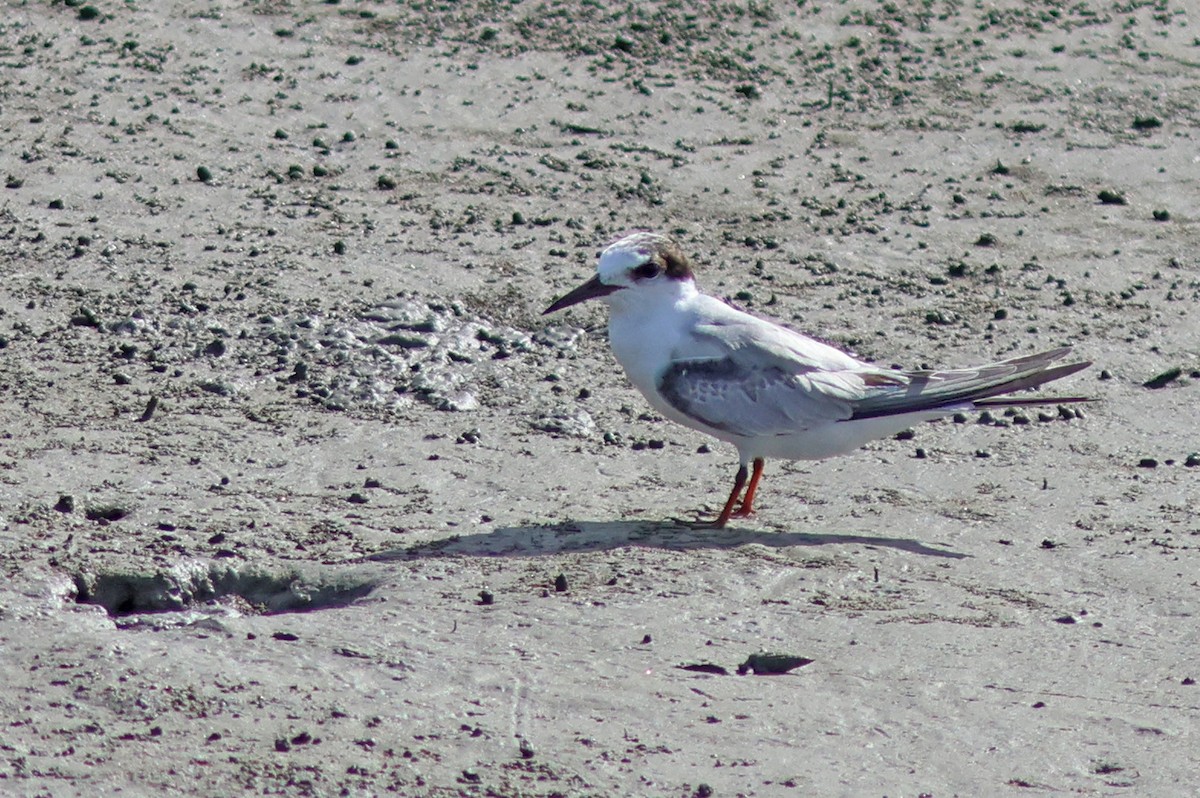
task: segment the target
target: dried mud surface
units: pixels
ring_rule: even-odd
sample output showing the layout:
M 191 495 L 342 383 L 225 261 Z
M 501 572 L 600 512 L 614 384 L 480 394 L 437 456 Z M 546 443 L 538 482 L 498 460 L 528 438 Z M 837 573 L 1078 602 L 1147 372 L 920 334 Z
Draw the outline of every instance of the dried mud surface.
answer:
M 1197 790 L 1200 419 L 1196 163 L 1200 147 L 1200 30 L 1186 3 L 672 3 L 637 6 L 560 2 L 397 3 L 9 3 L 0 24 L 0 647 L 0 795 L 778 796 L 1191 795 Z M 758 517 L 723 532 L 684 530 L 669 519 L 717 509 L 734 470 L 734 453 L 651 415 L 607 353 L 600 307 L 541 317 L 550 300 L 589 275 L 599 246 L 635 227 L 671 231 L 693 257 L 706 290 L 884 363 L 957 365 L 1069 343 L 1096 365 L 1063 387 L 1099 398 L 1079 416 L 1054 410 L 940 422 L 834 462 L 769 465 Z M 738 665 L 762 650 L 813 660 L 784 675 L 735 674 Z

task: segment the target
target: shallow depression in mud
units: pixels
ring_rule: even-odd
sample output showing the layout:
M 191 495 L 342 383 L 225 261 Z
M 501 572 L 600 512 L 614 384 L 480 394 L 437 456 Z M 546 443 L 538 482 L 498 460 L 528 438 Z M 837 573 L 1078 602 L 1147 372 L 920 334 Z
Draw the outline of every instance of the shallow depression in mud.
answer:
M 103 606 L 111 617 L 146 613 L 177 611 L 224 600 L 236 600 L 249 612 L 268 613 L 300 612 L 347 605 L 371 592 L 375 586 L 374 581 L 348 574 L 309 574 L 293 570 L 273 571 L 262 568 L 196 561 L 180 563 L 169 567 L 142 570 L 80 569 L 71 574 L 76 590 L 76 603 Z

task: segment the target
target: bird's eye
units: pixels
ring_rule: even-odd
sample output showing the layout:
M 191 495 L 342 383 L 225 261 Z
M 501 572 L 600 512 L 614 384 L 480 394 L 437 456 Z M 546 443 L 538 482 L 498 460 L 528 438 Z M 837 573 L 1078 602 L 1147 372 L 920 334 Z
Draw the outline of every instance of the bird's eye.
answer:
M 633 275 L 639 279 L 651 279 L 657 276 L 661 270 L 658 264 L 653 261 L 649 261 L 633 269 Z

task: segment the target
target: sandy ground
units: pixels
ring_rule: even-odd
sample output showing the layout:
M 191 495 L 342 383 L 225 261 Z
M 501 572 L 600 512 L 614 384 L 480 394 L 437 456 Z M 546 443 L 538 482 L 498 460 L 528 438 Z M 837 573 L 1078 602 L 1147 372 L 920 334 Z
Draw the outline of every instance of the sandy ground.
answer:
M 1198 198 L 1200 33 L 1186 3 L 687 3 L 623 7 L 581 3 L 165 2 L 9 3 L 0 24 L 0 564 L 0 795 L 815 796 L 1196 795 L 1200 715 L 1200 519 Z M 540 317 L 550 300 L 589 276 L 600 246 L 635 227 L 676 234 L 709 291 L 887 364 L 957 366 L 1068 343 L 1096 365 L 1061 387 L 1100 399 L 1074 418 L 1056 411 L 931 424 L 838 461 L 769 465 L 757 517 L 725 531 L 686 531 L 668 519 L 717 510 L 735 470 L 734 452 L 653 416 L 610 358 L 599 306 Z M 813 660 L 785 675 L 736 675 L 738 665 L 760 650 Z

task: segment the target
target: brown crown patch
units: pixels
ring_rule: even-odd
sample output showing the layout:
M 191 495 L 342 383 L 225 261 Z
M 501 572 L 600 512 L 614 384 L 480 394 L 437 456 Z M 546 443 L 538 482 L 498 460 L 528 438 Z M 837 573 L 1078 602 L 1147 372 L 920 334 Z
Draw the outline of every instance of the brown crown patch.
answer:
M 676 280 L 690 279 L 694 277 L 690 264 L 680 248 L 672 241 L 662 245 L 655 255 L 661 262 L 664 273 L 669 277 Z

